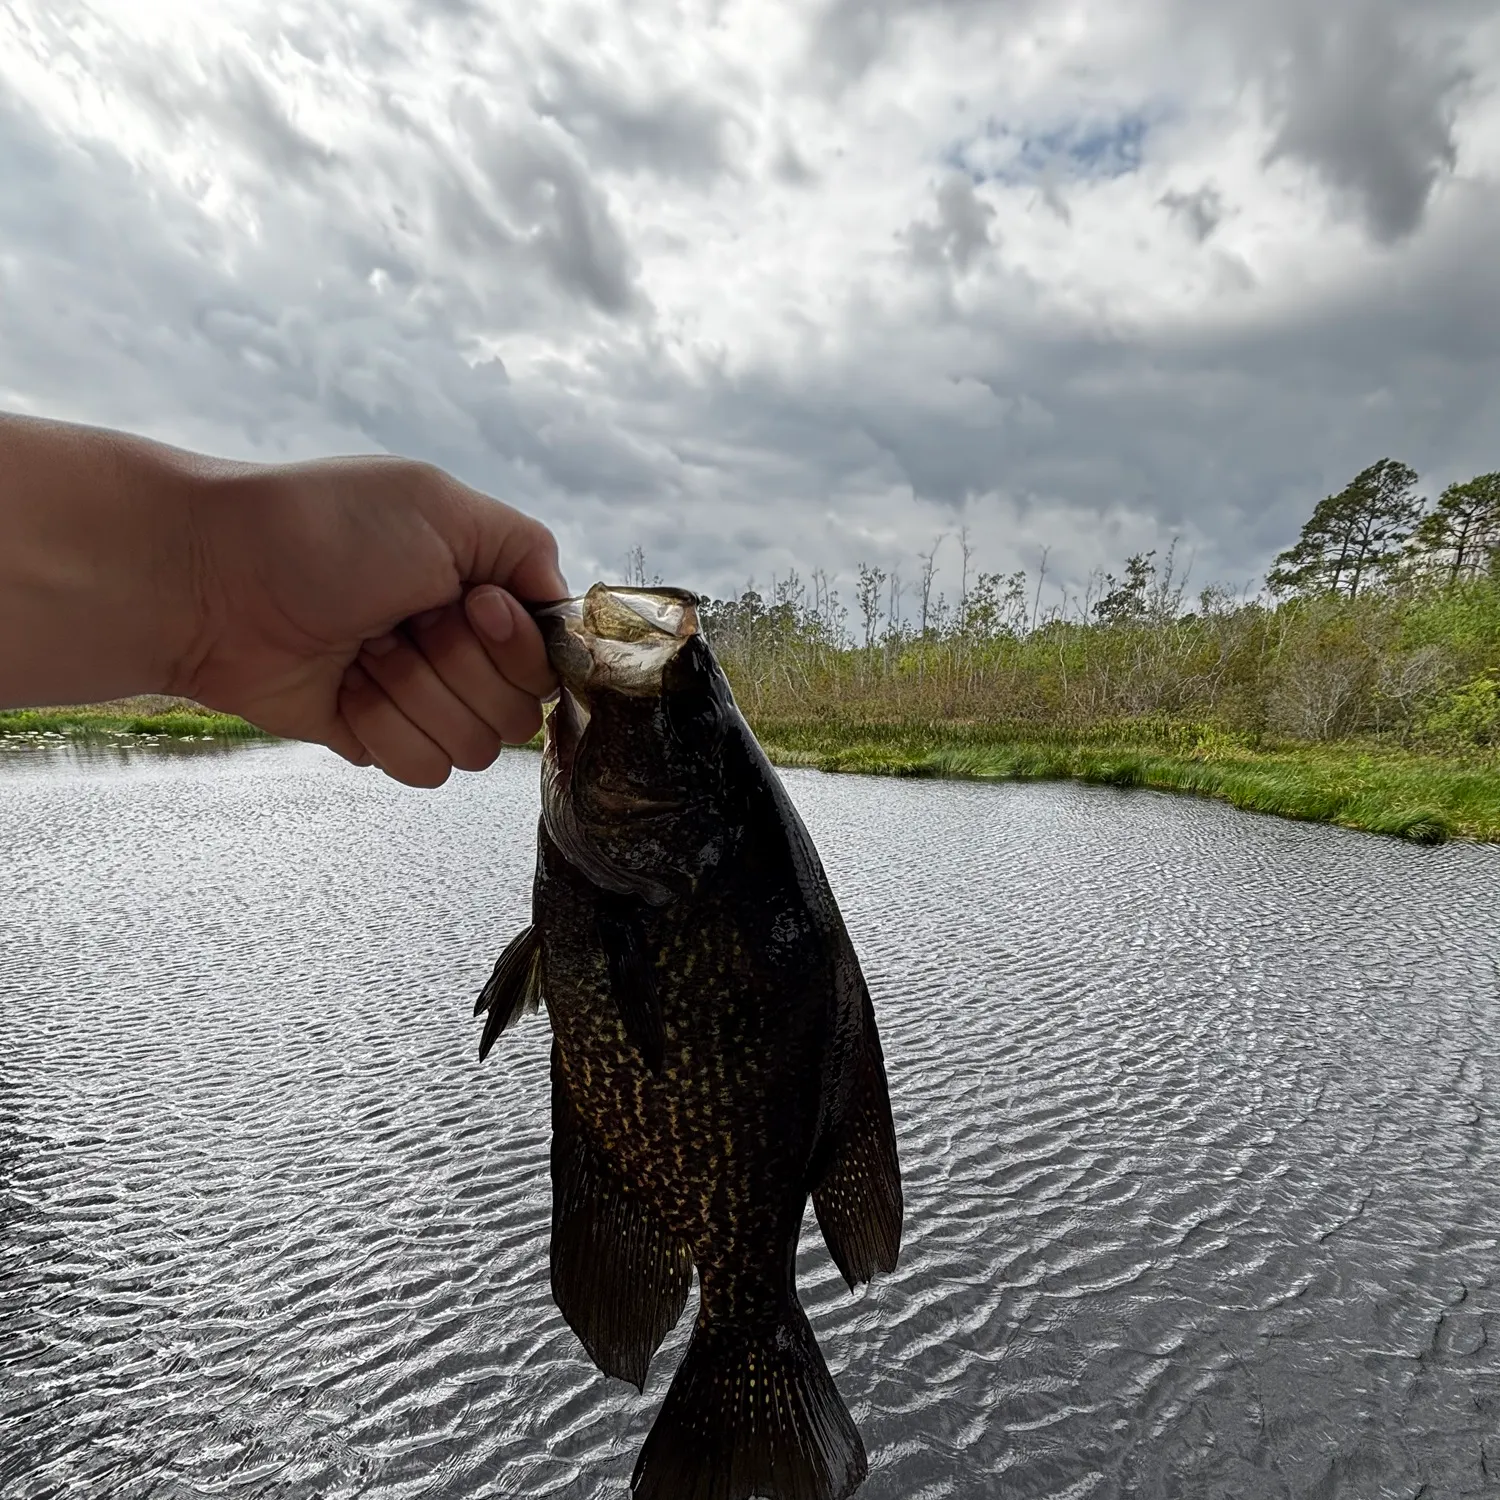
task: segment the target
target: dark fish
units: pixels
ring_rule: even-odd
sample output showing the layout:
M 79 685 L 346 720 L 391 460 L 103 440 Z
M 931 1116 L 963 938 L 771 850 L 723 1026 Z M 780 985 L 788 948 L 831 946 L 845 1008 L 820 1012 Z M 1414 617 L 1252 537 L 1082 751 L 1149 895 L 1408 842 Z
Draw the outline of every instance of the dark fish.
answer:
M 475 1011 L 487 1014 L 481 1058 L 515 1017 L 545 1000 L 552 1026 L 552 1294 L 598 1369 L 643 1388 L 651 1358 L 682 1313 L 696 1266 L 701 1297 L 692 1339 L 634 1469 L 637 1500 L 842 1500 L 865 1478 L 867 1457 L 796 1295 L 794 1253 L 809 1192 L 828 1248 L 850 1287 L 896 1265 L 903 1207 L 886 1076 L 869 993 L 810 836 L 741 715 L 698 625 L 695 595 L 668 589 L 594 589 L 587 596 L 536 610 L 563 690 L 548 723 L 532 922 L 503 953 Z

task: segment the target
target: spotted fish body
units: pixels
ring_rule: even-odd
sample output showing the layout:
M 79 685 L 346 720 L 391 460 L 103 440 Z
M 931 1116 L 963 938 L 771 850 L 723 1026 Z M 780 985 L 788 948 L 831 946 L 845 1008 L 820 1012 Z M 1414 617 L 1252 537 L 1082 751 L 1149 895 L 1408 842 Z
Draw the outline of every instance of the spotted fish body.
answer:
M 519 1012 L 544 1001 L 552 1024 L 552 1289 L 559 1308 L 600 1370 L 643 1387 L 652 1355 L 683 1312 L 695 1266 L 701 1295 L 692 1339 L 636 1466 L 632 1487 L 639 1500 L 843 1500 L 866 1475 L 865 1452 L 796 1297 L 794 1254 L 809 1193 L 830 1251 L 851 1286 L 896 1265 L 902 1199 L 883 1061 L 868 991 L 821 865 L 800 819 L 745 723 L 697 626 L 693 595 L 595 588 L 584 598 L 538 612 L 564 691 L 549 720 L 532 924 L 503 953 L 477 1007 L 488 1016 L 480 1055 Z

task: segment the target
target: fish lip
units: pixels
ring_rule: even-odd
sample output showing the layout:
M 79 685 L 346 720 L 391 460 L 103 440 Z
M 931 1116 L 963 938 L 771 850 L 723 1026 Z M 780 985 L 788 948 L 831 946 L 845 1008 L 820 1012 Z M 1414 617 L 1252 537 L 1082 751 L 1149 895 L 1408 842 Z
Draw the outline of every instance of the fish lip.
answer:
M 534 620 L 581 618 L 583 603 L 582 596 L 570 597 L 555 600 L 524 603 L 524 607 Z
M 708 602 L 708 596 L 673 586 L 603 585 L 608 593 L 629 597 L 664 598 L 680 605 L 702 606 Z M 523 602 L 523 607 L 534 616 L 553 616 L 581 614 L 587 592 L 550 600 Z

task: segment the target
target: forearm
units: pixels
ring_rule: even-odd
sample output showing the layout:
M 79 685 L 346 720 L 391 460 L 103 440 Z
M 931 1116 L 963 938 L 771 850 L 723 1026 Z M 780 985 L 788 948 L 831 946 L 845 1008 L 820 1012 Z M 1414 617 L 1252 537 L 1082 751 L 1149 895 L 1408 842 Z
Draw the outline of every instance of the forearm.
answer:
M 0 414 L 0 708 L 94 701 L 140 693 L 173 691 L 182 677 L 200 631 L 199 593 L 204 573 L 193 517 L 192 494 L 214 468 L 211 461 L 115 432 Z

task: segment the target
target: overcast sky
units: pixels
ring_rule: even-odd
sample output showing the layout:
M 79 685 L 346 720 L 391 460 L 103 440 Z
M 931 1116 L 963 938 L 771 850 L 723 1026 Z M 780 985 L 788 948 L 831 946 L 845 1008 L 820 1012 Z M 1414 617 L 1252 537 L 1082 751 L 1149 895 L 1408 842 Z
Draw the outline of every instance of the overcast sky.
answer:
M 967 0 L 694 0 L 576 5 L 450 0 L 77 4 L 70 0 L 0 0 L 0 407 L 126 427 L 193 447 L 265 460 L 363 449 L 423 456 L 549 520 L 574 584 L 621 576 L 632 544 L 670 581 L 719 593 L 796 567 L 841 574 L 845 598 L 860 558 L 907 575 L 941 532 L 938 585 L 957 585 L 956 529 L 971 528 L 978 567 L 1032 570 L 1049 546 L 1049 590 L 1179 535 L 1194 584 L 1255 582 L 1321 496 L 1384 455 L 1417 467 L 1428 490 L 1500 465 L 1500 0 Z

